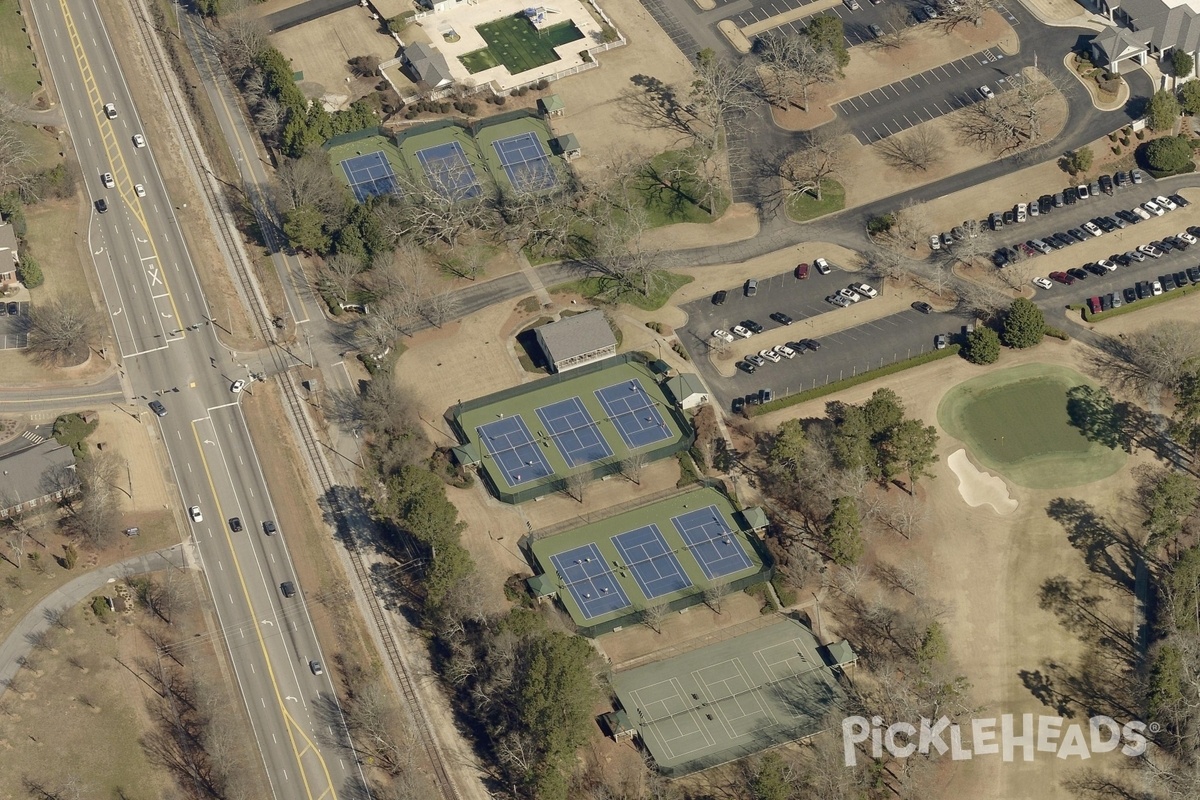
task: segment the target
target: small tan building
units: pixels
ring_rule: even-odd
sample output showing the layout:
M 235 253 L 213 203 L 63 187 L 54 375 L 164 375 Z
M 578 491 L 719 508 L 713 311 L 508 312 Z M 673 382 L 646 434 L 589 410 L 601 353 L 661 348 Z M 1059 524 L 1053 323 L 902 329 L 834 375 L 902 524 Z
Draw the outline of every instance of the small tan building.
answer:
M 617 344 L 616 339 L 603 313 L 598 310 L 593 310 L 538 327 L 535 332 L 538 343 L 553 372 L 563 372 L 616 354 Z

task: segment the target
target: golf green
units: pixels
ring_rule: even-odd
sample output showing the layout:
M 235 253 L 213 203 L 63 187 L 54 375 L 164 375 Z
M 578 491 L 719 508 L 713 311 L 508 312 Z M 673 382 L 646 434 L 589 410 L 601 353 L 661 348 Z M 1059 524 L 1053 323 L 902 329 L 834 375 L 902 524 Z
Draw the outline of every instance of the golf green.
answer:
M 997 371 L 959 384 L 948 391 L 938 407 L 938 422 L 946 432 L 963 442 L 980 462 L 1023 487 L 1056 489 L 1086 484 L 1113 474 L 1125 463 L 1126 453 L 1086 439 L 1077 428 L 1071 425 L 1067 411 L 1067 392 L 1074 386 L 1091 382 L 1082 375 L 1066 368 L 1043 364 L 1033 364 Z

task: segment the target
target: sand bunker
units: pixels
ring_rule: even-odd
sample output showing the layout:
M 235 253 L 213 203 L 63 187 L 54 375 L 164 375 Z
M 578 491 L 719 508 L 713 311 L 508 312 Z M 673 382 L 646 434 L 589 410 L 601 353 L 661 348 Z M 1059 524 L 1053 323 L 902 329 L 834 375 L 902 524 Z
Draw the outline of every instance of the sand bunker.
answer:
M 1001 478 L 979 470 L 969 460 L 964 449 L 959 449 L 948 457 L 947 463 L 959 480 L 959 491 L 965 502 L 973 508 L 986 504 L 991 506 L 1000 515 L 1012 514 L 1020 503 L 1010 497 L 1007 485 Z

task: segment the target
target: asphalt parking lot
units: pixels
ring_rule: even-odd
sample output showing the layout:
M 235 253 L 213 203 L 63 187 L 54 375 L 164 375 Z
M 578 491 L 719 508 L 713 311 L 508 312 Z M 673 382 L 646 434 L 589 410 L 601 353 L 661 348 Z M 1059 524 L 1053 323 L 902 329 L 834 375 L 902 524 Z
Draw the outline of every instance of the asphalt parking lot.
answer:
M 772 0 L 756 6 L 752 9 L 729 18 L 738 28 L 743 28 L 807 5 L 811 4 L 817 0 Z M 720 0 L 718 0 L 718 4 L 722 4 Z M 726 3 L 733 0 L 725 0 Z
M 839 17 L 843 22 L 844 38 L 847 48 L 852 48 L 874 39 L 869 29 L 870 24 L 876 24 L 887 30 L 895 30 L 895 26 L 885 20 L 884 5 L 872 5 L 869 0 L 861 0 L 859 11 L 852 11 L 844 5 L 839 5 L 769 29 L 762 33 L 774 33 L 784 35 L 795 35 L 801 33 L 814 18 L 822 15 Z
M 29 311 L 29 302 L 18 302 L 19 311 L 18 315 L 10 315 L 7 311 L 8 302 L 0 302 L 3 307 L 0 314 L 0 349 L 22 349 L 28 346 L 28 338 L 26 330 L 26 324 Z
M 850 124 L 852 132 L 862 144 L 868 145 L 922 123 L 984 100 L 978 88 L 988 84 L 998 95 L 1009 87 L 1004 53 L 992 48 L 945 64 L 835 104 L 834 110 Z M 893 103 L 897 109 L 889 114 L 880 114 L 880 106 Z
M 759 280 L 758 294 L 752 298 L 744 297 L 741 286 L 729 288 L 729 298 L 723 306 L 713 306 L 709 297 L 683 306 L 688 316 L 688 328 L 677 333 L 706 382 L 726 409 L 734 398 L 770 388 L 777 397 L 816 387 L 932 350 L 936 333 L 959 333 L 969 319 L 952 314 L 923 314 L 911 309 L 818 337 L 822 348 L 776 364 L 769 362 L 751 375 L 738 370 L 732 377 L 724 377 L 711 363 L 709 349 L 712 329 L 728 329 L 745 319 L 755 320 L 766 328 L 763 335 L 737 340 L 728 346 L 732 359 L 721 362 L 728 367 L 752 351 L 781 340 L 781 327 L 790 341 L 809 337 L 803 320 L 827 313 L 846 313 L 824 301 L 824 297 L 861 278 L 835 268 L 827 277 L 814 274 L 806 281 L 797 280 L 791 272 Z M 769 318 L 770 312 L 782 311 L 797 320 L 785 328 Z

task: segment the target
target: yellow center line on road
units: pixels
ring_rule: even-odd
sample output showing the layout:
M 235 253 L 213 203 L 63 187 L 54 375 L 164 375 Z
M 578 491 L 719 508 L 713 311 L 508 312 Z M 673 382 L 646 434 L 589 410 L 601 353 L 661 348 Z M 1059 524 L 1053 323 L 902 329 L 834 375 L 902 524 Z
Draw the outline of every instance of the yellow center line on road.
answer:
M 68 35 L 93 111 L 96 116 L 103 146 L 112 165 L 113 178 L 119 193 L 144 231 L 172 308 L 176 328 L 179 332 L 179 339 L 186 336 L 185 328 L 168 283 L 165 268 L 156 248 L 154 237 L 147 222 L 139 199 L 132 190 L 133 183 L 110 120 L 103 113 L 104 102 L 66 0 L 58 0 L 64 17 Z
M 260 625 L 256 622 L 253 626 L 260 646 L 277 705 L 285 721 L 290 746 L 296 758 L 299 772 L 304 785 L 305 793 L 310 800 L 316 800 L 302 761 L 302 755 L 311 749 L 316 757 L 324 774 L 328 789 L 316 797 L 330 796 L 336 800 L 333 782 L 323 758 L 312 742 L 304 733 L 300 725 L 290 714 L 280 691 Z M 218 520 L 226 520 L 215 486 L 196 422 L 192 421 L 191 426 L 202 465 L 218 514 Z M 247 607 L 250 611 L 252 620 L 258 619 L 246 584 L 240 562 L 237 557 L 229 527 L 222 525 L 232 561 Z M 299 749 L 293 731 L 301 737 L 307 745 L 303 752 Z

